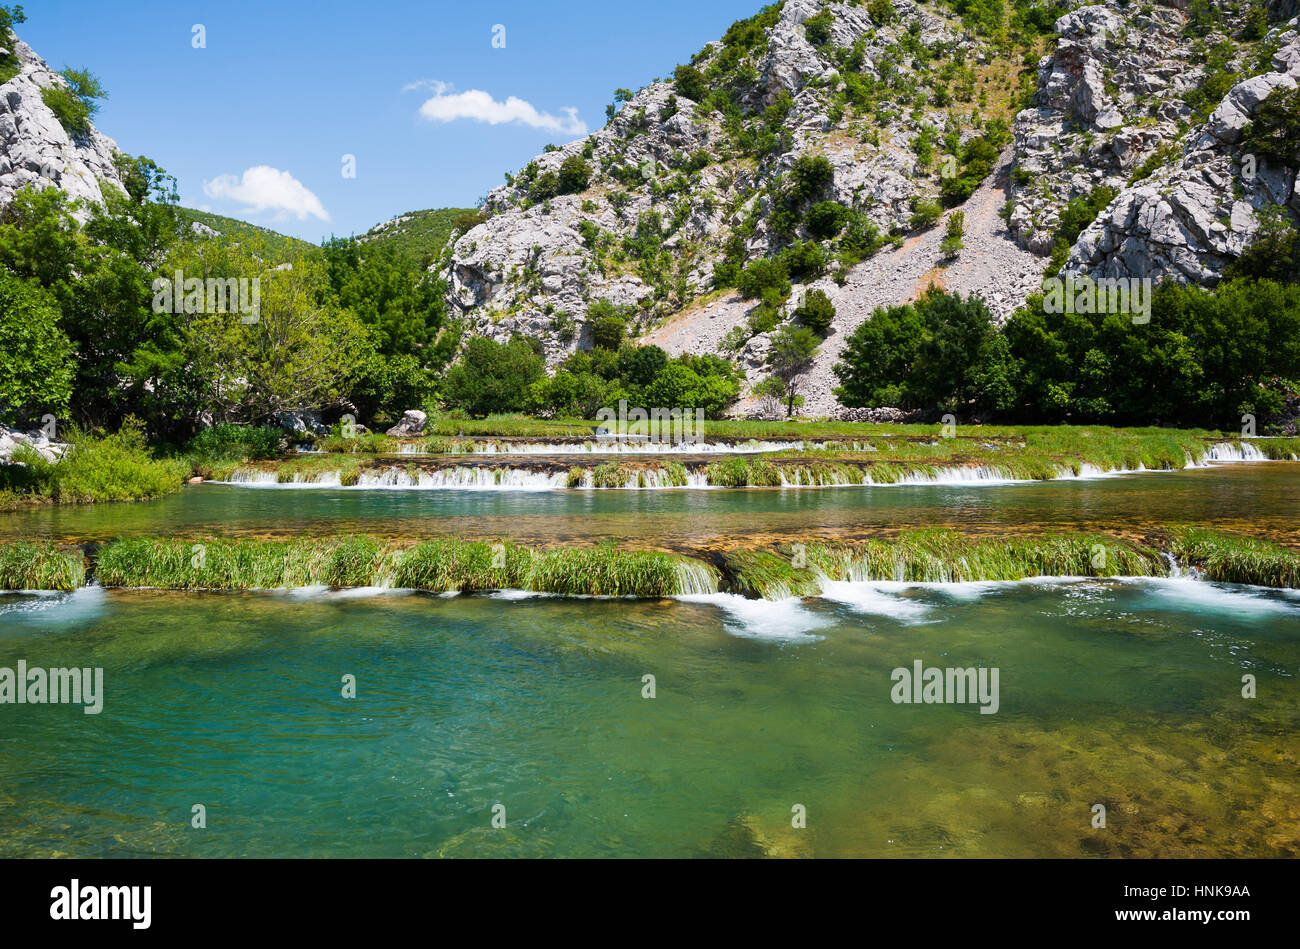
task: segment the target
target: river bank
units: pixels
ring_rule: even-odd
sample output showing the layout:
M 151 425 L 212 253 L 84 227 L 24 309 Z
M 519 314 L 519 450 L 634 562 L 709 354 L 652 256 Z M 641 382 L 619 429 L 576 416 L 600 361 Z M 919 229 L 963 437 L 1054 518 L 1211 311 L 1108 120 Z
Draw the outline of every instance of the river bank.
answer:
M 786 544 L 771 548 L 709 548 L 686 554 L 614 546 L 531 548 L 503 539 L 494 543 L 451 540 L 395 541 L 362 536 L 319 536 L 287 540 L 225 540 L 213 537 L 136 538 L 77 548 L 42 542 L 0 543 L 0 590 L 71 591 L 90 581 L 109 588 L 208 591 L 297 589 L 304 588 L 406 590 L 439 593 L 523 592 L 575 596 L 654 598 L 731 593 L 768 601 L 821 595 L 830 584 L 851 582 L 956 583 L 1020 580 L 1047 577 L 1096 578 L 1194 576 L 1214 581 L 1282 588 L 1300 588 L 1300 553 L 1263 540 L 1194 527 L 1177 527 L 1138 541 L 1120 536 L 1089 534 L 970 537 L 948 530 L 915 531 L 857 544 Z

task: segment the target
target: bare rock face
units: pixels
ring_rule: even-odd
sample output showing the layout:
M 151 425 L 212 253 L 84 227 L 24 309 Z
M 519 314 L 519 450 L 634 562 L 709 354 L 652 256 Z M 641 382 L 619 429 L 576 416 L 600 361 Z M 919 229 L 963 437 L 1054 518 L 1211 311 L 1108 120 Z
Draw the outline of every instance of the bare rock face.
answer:
M 1183 40 L 1184 15 L 1164 5 L 1137 12 L 1101 4 L 1080 7 L 1056 20 L 1057 48 L 1039 63 L 1038 88 L 1031 107 L 1019 113 L 1015 121 L 1016 167 L 1009 224 L 1023 247 L 1044 255 L 1052 250 L 1061 210 L 1070 201 L 1101 187 L 1123 188 L 1134 171 L 1163 145 L 1178 138 L 1179 123 L 1188 121 L 1192 111 L 1185 103 L 1186 94 L 1198 85 L 1204 73 Z
M 62 188 L 71 198 L 94 203 L 102 203 L 100 181 L 106 181 L 121 187 L 121 180 L 114 164 L 115 142 L 92 128 L 88 135 L 70 135 L 42 99 L 42 89 L 67 83 L 24 43 L 15 38 L 13 51 L 21 63 L 21 73 L 0 86 L 0 206 L 8 204 L 16 191 L 27 185 Z
M 1300 37 L 1291 29 L 1274 33 L 1284 42 L 1271 61 L 1276 70 L 1247 78 L 1232 87 L 1201 128 L 1195 129 L 1180 143 L 1180 155 L 1139 185 L 1123 190 L 1079 237 L 1065 267 L 1100 277 L 1171 278 L 1203 284 L 1217 283 L 1225 267 L 1251 244 L 1261 224 L 1261 215 L 1285 208 L 1299 212 L 1300 154 L 1286 164 L 1241 152 L 1240 143 L 1260 104 L 1274 91 L 1295 89 L 1300 71 Z

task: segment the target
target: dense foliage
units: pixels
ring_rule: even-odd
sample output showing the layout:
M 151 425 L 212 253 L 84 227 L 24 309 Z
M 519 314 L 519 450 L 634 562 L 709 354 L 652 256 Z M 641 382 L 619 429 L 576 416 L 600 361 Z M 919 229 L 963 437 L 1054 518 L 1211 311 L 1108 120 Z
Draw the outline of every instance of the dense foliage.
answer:
M 848 406 L 895 405 L 915 409 L 993 412 L 1010 421 L 1174 425 L 1234 429 L 1246 412 L 1264 419 L 1279 412 L 1300 374 L 1300 285 L 1267 280 L 1232 279 L 1212 291 L 1168 281 L 1155 288 L 1149 323 L 1142 325 L 1123 313 L 1046 313 L 1041 297 L 1034 297 L 999 330 L 982 300 L 933 289 L 913 304 L 879 310 L 848 339 L 843 360 L 835 369 L 842 385 L 835 391 Z

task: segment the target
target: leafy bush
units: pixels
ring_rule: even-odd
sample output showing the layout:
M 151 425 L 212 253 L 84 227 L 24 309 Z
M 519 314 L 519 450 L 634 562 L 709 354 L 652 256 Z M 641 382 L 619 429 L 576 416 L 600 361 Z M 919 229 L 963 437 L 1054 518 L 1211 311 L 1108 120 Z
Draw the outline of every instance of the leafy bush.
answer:
M 809 210 L 806 220 L 806 225 L 810 233 L 819 239 L 824 239 L 832 237 L 838 234 L 849 217 L 851 211 L 843 205 L 834 201 L 824 201 L 813 205 Z
M 788 193 L 791 199 L 797 201 L 807 200 L 821 195 L 829 188 L 834 179 L 834 169 L 828 159 L 821 155 L 801 155 L 795 162 L 789 174 L 791 184 Z
M 824 337 L 828 332 L 836 312 L 835 308 L 828 295 L 823 291 L 815 289 L 807 292 L 800 306 L 794 310 L 793 315 L 799 322 L 819 335 Z
M 909 219 L 909 227 L 913 230 L 920 230 L 928 228 L 938 221 L 943 212 L 942 206 L 936 201 L 919 197 L 913 199 L 912 206 L 913 212 Z
M 25 22 L 26 18 L 21 5 L 13 6 L 0 6 L 0 47 L 7 51 L 12 50 L 14 38 L 12 32 L 12 28 L 15 24 Z M 21 63 L 13 52 L 4 52 L 0 57 L 0 84 L 7 82 L 19 74 L 21 70 Z
M 891 0 L 869 0 L 868 7 L 868 12 L 873 22 L 877 24 L 886 24 L 893 21 L 896 16 Z
M 740 273 L 737 283 L 738 288 L 746 297 L 759 297 L 765 289 L 772 289 L 778 292 L 782 300 L 788 297 L 791 290 L 786 262 L 779 258 L 759 258 L 746 265 Z
M 558 194 L 570 194 L 579 193 L 587 189 L 592 173 L 590 166 L 578 155 L 572 155 L 564 159 L 560 167 L 558 179 Z
M 1254 119 L 1243 131 L 1242 145 L 1245 151 L 1267 156 L 1293 168 L 1300 164 L 1300 87 L 1288 89 L 1278 87 L 1257 107 Z
M 597 300 L 588 307 L 588 321 L 591 331 L 593 345 L 611 351 L 617 351 L 625 338 L 630 318 L 630 308 L 617 306 L 606 300 Z
M 816 47 L 824 46 L 830 39 L 830 32 L 833 21 L 833 15 L 830 10 L 824 9 L 819 13 L 807 19 L 803 24 L 806 37 L 811 44 Z
M 955 258 L 964 247 L 964 211 L 954 211 L 948 218 L 945 237 L 941 244 L 940 251 L 946 258 Z
M 74 135 L 87 135 L 91 130 L 91 120 L 100 107 L 96 100 L 109 97 L 97 77 L 87 70 L 68 68 L 63 71 L 62 76 L 66 83 L 53 85 L 42 90 L 42 100 L 54 113 L 68 133 Z
M 285 432 L 274 426 L 255 427 L 228 423 L 218 423 L 198 433 L 186 446 L 187 453 L 214 461 L 244 461 L 276 458 L 281 453 Z
M 1120 192 L 1112 186 L 1097 186 L 1087 193 L 1070 201 L 1059 216 L 1051 262 L 1047 271 L 1050 276 L 1060 271 L 1068 256 L 1069 250 L 1086 227 L 1091 224 Z
M 704 101 L 708 96 L 709 92 L 707 80 L 702 72 L 693 66 L 687 65 L 678 65 L 674 73 L 674 82 L 679 93 L 688 99 L 698 102 Z
M 941 193 L 946 204 L 952 206 L 966 200 L 989 174 L 998 158 L 1002 148 L 1010 138 L 1009 131 L 1002 120 L 994 120 L 989 122 L 984 133 L 966 143 L 960 151 L 961 168 L 958 174 L 943 177 L 941 184 Z
M 63 458 L 55 463 L 46 462 L 34 452 L 22 452 L 18 458 L 24 465 L 0 466 L 0 489 L 15 492 L 20 497 L 64 503 L 82 503 L 124 500 L 141 500 L 159 497 L 178 489 L 190 472 L 189 465 L 178 459 L 156 459 L 146 446 L 143 426 L 136 419 L 128 417 L 117 434 L 99 436 L 76 430 L 66 434 L 70 447 Z

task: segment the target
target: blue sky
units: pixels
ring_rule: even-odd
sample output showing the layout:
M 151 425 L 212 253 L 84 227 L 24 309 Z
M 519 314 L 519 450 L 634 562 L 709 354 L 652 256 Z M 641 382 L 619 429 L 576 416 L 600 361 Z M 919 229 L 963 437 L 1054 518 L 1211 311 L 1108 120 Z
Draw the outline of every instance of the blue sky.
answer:
M 604 109 L 617 87 L 637 88 L 668 73 L 736 20 L 758 11 L 760 0 L 659 0 L 645 5 L 590 0 L 501 2 L 274 0 L 259 2 L 37 0 L 23 4 L 28 20 L 16 30 L 53 68 L 84 67 L 97 74 L 110 94 L 95 122 L 129 154 L 149 156 L 178 178 L 183 204 L 251 220 L 309 240 L 355 233 L 406 210 L 472 205 L 547 144 L 571 140 L 580 122 L 592 131 L 604 124 Z M 356 178 L 343 177 L 343 155 L 355 155 Z M 194 24 L 205 27 L 206 48 L 193 48 Z M 493 48 L 493 27 L 505 26 L 505 48 Z M 496 116 L 493 125 L 470 116 Z

